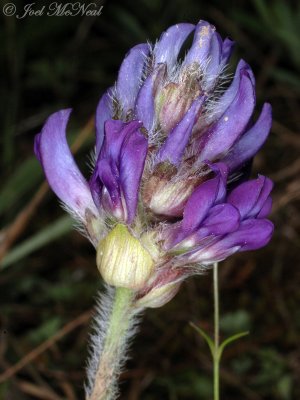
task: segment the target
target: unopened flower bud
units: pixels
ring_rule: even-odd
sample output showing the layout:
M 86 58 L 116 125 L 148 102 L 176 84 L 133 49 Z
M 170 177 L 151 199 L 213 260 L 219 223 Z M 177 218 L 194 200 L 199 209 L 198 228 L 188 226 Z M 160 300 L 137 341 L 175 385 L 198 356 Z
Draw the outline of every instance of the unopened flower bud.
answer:
M 97 266 L 105 282 L 113 286 L 137 290 L 143 287 L 152 273 L 154 265 L 153 261 L 149 253 L 142 245 L 139 240 L 131 235 L 125 225 L 119 224 L 99 243 L 97 254 Z
M 176 282 L 174 283 L 170 283 L 159 287 L 155 287 L 152 289 L 145 295 L 139 299 L 138 299 L 136 303 L 137 307 L 146 308 L 158 308 L 164 305 L 170 301 L 177 293 L 180 287 L 180 282 Z

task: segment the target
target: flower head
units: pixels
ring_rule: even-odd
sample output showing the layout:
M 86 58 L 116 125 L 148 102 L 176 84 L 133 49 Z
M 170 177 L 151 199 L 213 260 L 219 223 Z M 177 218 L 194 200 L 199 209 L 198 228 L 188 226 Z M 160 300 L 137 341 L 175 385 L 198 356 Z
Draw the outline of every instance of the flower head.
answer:
M 154 46 L 140 44 L 131 49 L 121 65 L 116 85 L 105 93 L 100 100 L 96 114 L 96 154 L 94 171 L 88 183 L 75 164 L 66 141 L 65 132 L 70 110 L 62 110 L 50 116 L 35 142 L 35 151 L 43 167 L 48 181 L 53 190 L 85 227 L 88 235 L 98 249 L 98 266 L 104 278 L 110 283 L 118 281 L 118 285 L 136 288 L 136 295 L 141 306 L 160 306 L 174 296 L 183 278 L 199 271 L 199 267 L 224 259 L 234 252 L 254 249 L 264 246 L 272 236 L 273 224 L 266 219 L 271 207 L 270 192 L 273 186 L 270 180 L 262 176 L 238 185 L 231 192 L 227 185 L 253 157 L 265 141 L 271 127 L 271 108 L 266 103 L 258 120 L 253 124 L 252 117 L 255 105 L 255 84 L 252 71 L 244 61 L 240 61 L 231 83 L 226 86 L 226 67 L 234 43 L 227 38 L 223 41 L 213 26 L 202 20 L 197 25 L 179 24 L 168 29 Z M 117 259 L 126 266 L 126 272 L 118 269 L 118 276 L 113 276 L 114 268 L 107 269 L 101 264 L 104 257 L 107 265 L 109 259 Z M 186 55 L 180 58 L 182 47 L 191 33 L 194 40 Z M 121 247 L 132 245 L 132 252 L 124 250 L 113 256 L 109 247 L 116 247 L 118 242 Z M 136 281 L 131 284 L 127 279 L 131 268 Z M 136 270 L 138 261 L 144 266 L 145 274 Z

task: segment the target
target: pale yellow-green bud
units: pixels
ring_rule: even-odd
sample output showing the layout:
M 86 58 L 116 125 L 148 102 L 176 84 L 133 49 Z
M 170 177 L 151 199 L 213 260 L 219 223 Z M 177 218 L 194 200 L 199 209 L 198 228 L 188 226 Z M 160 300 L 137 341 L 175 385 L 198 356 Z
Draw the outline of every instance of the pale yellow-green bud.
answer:
M 136 302 L 137 307 L 146 308 L 158 308 L 168 303 L 178 292 L 180 285 L 179 281 L 174 283 L 170 283 L 159 287 L 155 287 L 142 297 Z
M 97 266 L 105 282 L 113 286 L 137 290 L 143 287 L 153 272 L 154 263 L 149 253 L 142 245 L 138 239 L 131 235 L 126 226 L 119 223 L 99 244 L 97 251 Z

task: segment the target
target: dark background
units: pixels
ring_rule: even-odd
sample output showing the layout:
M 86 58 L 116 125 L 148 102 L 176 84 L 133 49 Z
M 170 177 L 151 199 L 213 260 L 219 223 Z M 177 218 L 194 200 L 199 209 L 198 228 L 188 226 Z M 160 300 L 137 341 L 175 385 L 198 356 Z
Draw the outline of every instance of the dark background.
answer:
M 235 255 L 220 265 L 221 317 L 222 338 L 245 329 L 251 333 L 226 350 L 222 362 L 222 399 L 235 400 L 287 400 L 300 398 L 300 310 L 299 232 L 300 162 L 299 158 L 300 86 L 300 2 L 273 0 L 206 1 L 110 0 L 103 3 L 102 15 L 95 17 L 61 17 L 33 16 L 19 19 L 2 15 L 2 8 L 7 2 L 1 1 L 0 46 L 1 181 L 0 192 L 0 259 L 0 399 L 82 399 L 90 311 L 101 283 L 95 264 L 95 255 L 92 246 L 72 228 L 69 219 L 43 181 L 42 171 L 33 156 L 32 148 L 34 135 L 51 112 L 67 107 L 74 108 L 68 136 L 75 149 L 77 160 L 88 175 L 87 157 L 93 145 L 93 114 L 101 93 L 115 81 L 121 60 L 132 45 L 148 40 L 154 41 L 169 25 L 184 21 L 197 23 L 199 19 L 208 19 L 224 37 L 228 35 L 237 42 L 232 64 L 242 57 L 253 67 L 257 81 L 258 110 L 264 101 L 272 102 L 274 121 L 270 138 L 254 161 L 253 178 L 259 172 L 271 177 L 275 183 L 272 219 L 276 228 L 272 242 L 263 250 Z M 213 333 L 212 275 L 208 273 L 184 283 L 176 298 L 162 309 L 146 311 L 138 336 L 132 346 L 132 358 L 122 376 L 122 399 L 212 400 L 211 380 L 212 366 L 207 346 L 188 323 L 193 321 L 209 332 Z M 14 2 L 20 15 L 26 3 Z M 37 10 L 48 3 L 37 1 L 33 8 Z

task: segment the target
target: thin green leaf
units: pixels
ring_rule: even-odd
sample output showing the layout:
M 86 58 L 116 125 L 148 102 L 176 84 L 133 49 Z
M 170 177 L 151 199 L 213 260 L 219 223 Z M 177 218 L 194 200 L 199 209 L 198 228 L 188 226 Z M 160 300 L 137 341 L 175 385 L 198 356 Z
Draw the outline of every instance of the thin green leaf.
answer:
M 68 233 L 71 229 L 73 225 L 72 219 L 68 215 L 60 218 L 53 223 L 47 226 L 47 227 L 15 247 L 6 255 L 0 264 L 0 268 L 3 269 L 20 260 L 52 241 Z
M 231 336 L 223 341 L 221 345 L 219 347 L 218 356 L 220 360 L 222 355 L 222 354 L 225 348 L 231 343 L 249 334 L 249 331 L 245 331 L 247 332 L 241 332 Z
M 190 326 L 194 328 L 204 339 L 208 345 L 210 349 L 212 355 L 214 358 L 215 350 L 215 346 L 213 341 L 204 330 L 197 326 L 192 322 L 189 322 Z

